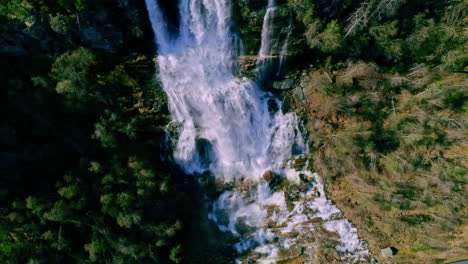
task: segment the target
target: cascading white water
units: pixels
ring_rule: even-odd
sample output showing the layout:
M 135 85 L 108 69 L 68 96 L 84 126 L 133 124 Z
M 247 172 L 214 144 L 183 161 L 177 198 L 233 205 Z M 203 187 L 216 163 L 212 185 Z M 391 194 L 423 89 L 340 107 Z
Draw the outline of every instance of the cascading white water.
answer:
M 292 16 L 290 15 L 287 28 L 275 29 L 276 15 L 278 11 L 275 0 L 268 0 L 268 3 L 266 7 L 266 12 L 263 21 L 261 39 L 261 46 L 259 50 L 257 66 L 260 75 L 262 79 L 272 77 L 268 75 L 280 76 L 282 73 L 282 69 L 288 50 L 288 42 L 291 35 Z M 280 58 L 277 64 L 273 62 L 276 57 Z
M 268 93 L 258 88 L 255 82 L 235 76 L 235 57 L 238 53 L 234 48 L 235 39 L 230 31 L 230 0 L 180 0 L 178 8 L 180 13 L 179 30 L 177 35 L 171 34 L 168 30 L 167 22 L 157 0 L 145 0 L 158 48 L 157 64 L 162 85 L 168 96 L 170 110 L 173 118 L 178 124 L 179 134 L 174 153 L 175 160 L 189 173 L 209 171 L 220 181 L 247 184 L 247 190 L 241 188 L 226 192 L 213 204 L 213 211 L 208 217 L 218 223 L 221 230 L 238 234 L 237 227 L 240 222 L 254 229 L 235 245 L 239 252 L 252 248 L 269 251 L 267 262 L 275 258 L 276 247 L 267 244 L 273 241 L 274 233 L 265 227 L 266 218 L 273 220 L 279 225 L 300 214 L 288 211 L 284 191 L 271 191 L 268 183 L 262 177 L 266 171 L 272 171 L 296 181 L 302 172 L 289 169 L 284 165 L 293 155 L 307 152 L 307 146 L 297 117 L 292 113 L 284 114 L 281 110 L 275 111 L 269 108 L 281 109 L 281 102 Z M 263 32 L 261 54 L 271 55 L 271 33 Z M 227 222 L 219 219 L 217 213 L 221 210 L 226 210 L 229 215 Z M 327 209 L 331 204 L 326 204 L 318 210 L 338 210 Z M 276 207 L 273 215 L 267 208 L 272 206 Z M 269 0 L 269 9 L 274 7 L 274 1 Z M 204 144 L 205 151 L 201 153 L 199 144 Z M 302 218 L 314 217 L 314 215 L 303 215 Z M 273 16 L 273 9 L 270 15 L 267 10 L 267 16 Z M 288 228 L 296 229 L 295 225 Z
M 276 7 L 275 0 L 268 0 L 268 4 L 266 10 L 262 27 L 261 42 L 261 46 L 259 52 L 260 60 L 263 57 L 272 55 L 274 53 L 273 48 L 273 44 L 271 40 L 273 37 L 274 31 L 273 33 L 274 18 Z
M 262 91 L 250 80 L 237 78 L 234 74 L 234 61 L 231 35 L 229 31 L 230 11 L 229 0 L 181 0 L 179 6 L 181 20 L 179 35 L 173 37 L 167 30 L 163 14 L 156 1 L 146 0 L 156 37 L 159 52 L 158 61 L 160 77 L 164 88 L 168 95 L 171 112 L 175 120 L 180 123 L 180 134 L 174 154 L 176 161 L 190 172 L 200 172 L 209 168 L 217 177 L 223 177 L 227 180 L 232 180 L 236 177 L 254 177 L 260 175 L 267 169 L 291 157 L 293 146 L 297 149 L 305 149 L 304 141 L 299 131 L 297 118 L 293 114 L 271 113 L 268 108 L 268 100 L 281 104 L 268 93 Z M 197 139 L 208 139 L 212 149 L 210 166 L 205 168 L 197 149 Z
M 289 40 L 291 36 L 292 31 L 291 26 L 292 28 L 292 14 L 290 14 L 289 21 L 288 20 L 287 34 L 285 40 L 283 44 L 279 55 L 280 57 L 278 68 L 277 75 L 281 75 L 282 73 L 282 68 L 285 62 L 286 58 L 288 54 Z

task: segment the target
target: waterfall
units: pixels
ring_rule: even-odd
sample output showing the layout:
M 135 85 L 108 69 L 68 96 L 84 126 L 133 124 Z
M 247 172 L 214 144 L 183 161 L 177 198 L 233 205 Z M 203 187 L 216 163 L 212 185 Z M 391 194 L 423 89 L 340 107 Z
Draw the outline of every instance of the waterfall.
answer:
M 274 22 L 276 6 L 275 0 L 269 0 L 266 8 L 266 12 L 263 20 L 261 38 L 261 46 L 258 55 L 259 59 L 257 62 L 257 69 L 261 79 L 263 80 L 267 78 L 271 69 L 273 62 L 272 58 L 275 54 L 275 44 L 277 44 L 273 41 L 274 33 Z
M 274 32 L 273 34 L 274 17 L 276 8 L 274 0 L 268 0 L 268 4 L 266 9 L 266 13 L 264 17 L 262 28 L 261 41 L 261 46 L 259 52 L 259 56 L 261 57 L 273 55 L 273 46 L 272 39 Z
M 280 56 L 279 54 L 280 58 L 278 68 L 277 75 L 281 75 L 282 73 L 282 68 L 285 62 L 286 58 L 288 54 L 288 48 L 289 40 L 291 36 L 292 31 L 291 26 L 292 28 L 292 14 L 290 14 L 289 21 L 288 20 L 287 34 L 285 40 L 281 49 Z
M 292 17 L 291 13 L 288 20 L 288 27 L 280 30 L 275 29 L 275 25 L 276 19 L 275 15 L 278 9 L 274 0 L 268 0 L 268 3 L 266 7 L 266 12 L 263 21 L 261 39 L 261 46 L 258 53 L 259 59 L 257 63 L 257 68 L 262 80 L 272 75 L 277 77 L 282 74 L 282 67 L 288 52 L 288 42 L 291 35 Z M 277 63 L 275 63 L 275 58 L 278 58 Z
M 279 106 L 280 102 L 270 94 L 262 91 L 250 80 L 237 78 L 234 73 L 234 57 L 230 29 L 230 5 L 228 0 L 181 0 L 179 4 L 180 16 L 180 32 L 178 36 L 171 36 L 167 29 L 165 17 L 155 0 L 146 0 L 159 51 L 158 62 L 161 81 L 168 96 L 171 114 L 180 126 L 179 137 L 174 154 L 175 160 L 189 172 L 201 172 L 208 170 L 218 177 L 233 181 L 237 177 L 258 177 L 267 169 L 291 157 L 293 149 L 305 150 L 304 140 L 298 128 L 298 120 L 294 114 L 271 113 L 269 106 L 273 103 Z M 209 144 L 209 156 L 201 157 L 197 146 L 200 138 Z M 208 164 L 200 161 L 208 159 Z
M 189 173 L 211 172 L 219 182 L 231 183 L 236 187 L 232 190 L 224 192 L 212 205 L 213 209 L 208 218 L 216 222 L 221 230 L 239 235 L 239 242 L 234 245 L 240 253 L 247 250 L 264 251 L 266 262 L 275 259 L 279 248 L 296 243 L 285 238 L 273 239 L 290 230 L 297 230 L 306 226 L 303 222 L 314 215 L 307 215 L 299 208 L 289 211 L 284 190 L 272 190 L 264 175 L 275 174 L 297 183 L 301 182 L 300 175 L 306 174 L 313 178 L 309 172 L 291 169 L 293 161 L 289 161 L 296 155 L 307 153 L 307 144 L 300 127 L 300 121 L 294 113 L 281 113 L 281 102 L 271 94 L 260 89 L 254 81 L 235 76 L 235 57 L 237 53 L 230 27 L 231 19 L 229 0 L 180 0 L 178 6 L 180 14 L 179 29 L 177 34 L 169 32 L 165 16 L 156 0 L 145 0 L 155 36 L 158 52 L 157 60 L 159 76 L 168 98 L 171 115 L 178 128 L 178 136 L 173 155 L 176 162 Z M 322 204 L 309 205 L 321 212 L 338 211 L 324 196 L 321 191 Z M 261 54 L 271 54 L 270 33 L 263 32 Z M 283 225 L 289 221 L 286 229 L 272 230 L 266 227 L 266 221 L 273 221 L 278 225 Z M 312 184 L 307 195 L 303 196 L 305 201 L 318 192 Z M 251 231 L 241 236 L 238 229 L 239 225 L 248 226 Z M 269 0 L 270 18 L 264 18 L 270 23 L 273 16 L 274 1 Z M 219 215 L 220 211 L 226 211 L 229 219 L 221 219 Z M 361 250 L 362 246 L 358 240 L 354 247 Z M 331 229 L 337 225 L 331 224 Z M 275 208 L 272 214 L 271 207 Z

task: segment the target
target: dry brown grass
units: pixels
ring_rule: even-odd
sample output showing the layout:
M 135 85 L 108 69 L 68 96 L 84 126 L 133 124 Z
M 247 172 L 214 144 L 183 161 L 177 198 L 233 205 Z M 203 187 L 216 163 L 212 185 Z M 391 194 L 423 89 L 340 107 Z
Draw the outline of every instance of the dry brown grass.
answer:
M 334 74 L 335 83 L 330 83 L 325 71 L 317 70 L 309 74 L 302 85 L 307 98 L 305 106 L 296 101 L 296 108 L 304 108 L 309 120 L 308 127 L 315 149 L 313 158 L 315 170 L 324 177 L 333 201 L 358 228 L 359 235 L 367 241 L 370 249 L 381 263 L 430 263 L 436 259 L 449 261 L 467 258 L 467 225 L 468 211 L 467 180 L 468 168 L 467 116 L 465 112 L 456 112 L 446 107 L 444 99 L 448 88 L 464 89 L 468 87 L 465 75 L 439 72 L 422 65 L 417 66 L 406 76 L 380 74 L 376 66 L 361 62 L 352 64 Z M 369 98 L 371 104 L 388 105 L 380 129 L 391 131 L 400 144 L 390 152 L 377 152 L 373 146 L 356 145 L 356 137 L 371 142 L 377 125 L 351 112 L 341 110 L 359 103 L 362 98 Z M 380 248 L 395 246 L 401 251 L 393 258 L 383 259 L 380 255 Z M 384 98 L 383 93 L 384 82 L 393 87 L 404 87 L 400 93 Z M 358 84 L 359 89 L 345 89 Z M 333 89 L 337 89 L 342 94 L 333 94 Z M 394 102 L 390 103 L 387 98 L 393 98 Z

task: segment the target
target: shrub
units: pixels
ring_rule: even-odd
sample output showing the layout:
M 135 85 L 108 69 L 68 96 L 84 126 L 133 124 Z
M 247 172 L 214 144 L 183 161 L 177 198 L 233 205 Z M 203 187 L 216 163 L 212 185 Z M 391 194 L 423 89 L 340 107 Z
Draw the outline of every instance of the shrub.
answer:
M 468 100 L 468 96 L 465 91 L 460 90 L 456 89 L 449 89 L 446 94 L 444 100 L 444 104 L 448 107 L 454 111 L 459 112 L 466 112 L 466 104 Z
M 336 50 L 340 47 L 342 38 L 341 33 L 341 28 L 336 20 L 332 20 L 326 27 L 324 32 L 321 35 L 322 42 L 321 45 L 321 50 L 325 52 L 332 52 Z
M 302 22 L 307 26 L 313 23 L 314 21 L 314 15 L 315 11 L 314 8 L 315 8 L 312 0 L 304 0 L 303 4 L 304 8 L 304 12 L 302 16 Z
M 429 222 L 433 220 L 433 218 L 429 215 L 417 214 L 419 215 L 412 215 L 404 216 L 400 217 L 400 220 L 407 223 L 412 226 L 417 225 L 423 224 Z
M 174 262 L 175 263 L 181 263 L 182 261 L 182 249 L 181 245 L 178 245 L 173 248 L 172 248 L 169 256 L 170 260 Z

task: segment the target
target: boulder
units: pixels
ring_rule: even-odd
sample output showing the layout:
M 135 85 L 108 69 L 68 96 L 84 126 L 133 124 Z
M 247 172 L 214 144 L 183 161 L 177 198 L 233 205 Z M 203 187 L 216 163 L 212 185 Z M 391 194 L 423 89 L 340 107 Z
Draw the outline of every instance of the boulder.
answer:
M 282 180 L 281 176 L 276 174 L 269 170 L 265 172 L 262 177 L 269 185 L 269 186 L 273 191 L 282 181 Z
M 305 95 L 302 87 L 299 85 L 293 90 L 292 95 L 293 99 L 297 102 L 302 102 L 306 100 Z
M 399 250 L 393 247 L 388 247 L 381 250 L 381 252 L 382 256 L 387 258 L 390 257 L 391 257 L 397 254 L 398 251 Z
M 292 78 L 288 79 L 286 79 L 282 81 L 277 81 L 273 82 L 272 87 L 273 89 L 278 90 L 286 90 L 295 88 L 297 85 L 297 80 Z

